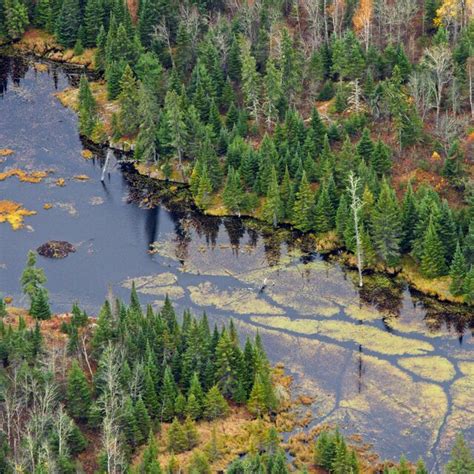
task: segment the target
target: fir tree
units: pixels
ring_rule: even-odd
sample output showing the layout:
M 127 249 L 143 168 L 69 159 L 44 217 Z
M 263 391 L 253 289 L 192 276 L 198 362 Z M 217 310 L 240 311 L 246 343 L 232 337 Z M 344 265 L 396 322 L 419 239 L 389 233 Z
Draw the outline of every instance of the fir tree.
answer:
M 174 416 L 174 412 L 175 402 L 177 395 L 177 390 L 170 367 L 166 367 L 163 378 L 163 386 L 160 394 L 162 402 L 161 403 L 161 419 L 165 421 L 171 421 Z
M 77 420 L 83 421 L 87 420 L 92 401 L 90 388 L 86 377 L 83 371 L 79 366 L 76 360 L 74 360 L 68 373 L 67 386 L 67 405 L 70 415 Z

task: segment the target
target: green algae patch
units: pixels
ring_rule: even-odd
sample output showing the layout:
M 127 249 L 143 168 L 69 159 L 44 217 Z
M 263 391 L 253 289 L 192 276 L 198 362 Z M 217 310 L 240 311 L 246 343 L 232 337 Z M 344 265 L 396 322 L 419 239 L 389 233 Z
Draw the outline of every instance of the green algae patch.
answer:
M 163 274 L 152 275 L 133 278 L 126 280 L 122 283 L 123 287 L 130 289 L 134 281 L 137 292 L 144 294 L 161 297 L 165 297 L 167 294 L 170 298 L 175 299 L 182 298 L 184 295 L 184 290 L 176 284 L 177 280 L 176 276 L 171 273 L 161 273 Z
M 188 287 L 191 299 L 194 303 L 200 306 L 209 306 L 214 307 L 220 310 L 231 311 L 240 314 L 284 314 L 283 310 L 273 305 L 257 295 L 254 290 L 243 289 L 239 289 L 231 291 L 223 290 L 219 290 L 216 286 L 209 282 L 205 282 L 197 286 L 192 286 Z
M 308 319 L 299 319 L 295 320 L 285 317 L 272 316 L 274 317 L 252 317 L 253 322 L 278 329 L 286 330 L 307 335 L 321 335 L 342 342 L 353 342 L 362 346 L 366 349 L 382 354 L 391 355 L 423 355 L 434 350 L 433 346 L 427 342 L 414 339 L 397 336 L 386 332 L 371 326 L 350 323 L 343 321 L 336 321 L 332 320 L 324 321 L 320 321 Z
M 453 365 L 449 360 L 439 356 L 428 356 L 426 357 L 412 357 L 400 359 L 398 362 L 401 367 L 412 372 L 421 377 L 437 382 L 447 382 L 453 379 L 456 373 L 455 367 Z

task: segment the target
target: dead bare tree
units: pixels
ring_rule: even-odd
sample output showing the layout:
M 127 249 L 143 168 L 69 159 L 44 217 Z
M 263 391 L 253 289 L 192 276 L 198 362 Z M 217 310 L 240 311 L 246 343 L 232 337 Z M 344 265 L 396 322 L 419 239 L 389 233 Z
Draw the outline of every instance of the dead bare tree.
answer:
M 360 234 L 359 223 L 359 213 L 363 206 L 363 203 L 360 198 L 358 194 L 358 190 L 360 181 L 360 178 L 356 177 L 352 171 L 351 171 L 348 178 L 349 182 L 347 189 L 349 193 L 351 200 L 350 208 L 351 208 L 354 221 L 354 225 L 356 242 L 356 248 L 357 264 L 359 279 L 359 287 L 363 287 L 363 276 L 362 278 L 363 263 L 362 246 Z
M 471 110 L 471 120 L 474 120 L 474 56 L 470 56 L 467 60 L 466 64 L 468 77 L 469 97 L 470 106 Z
M 447 46 L 441 45 L 437 45 L 425 50 L 424 57 L 422 62 L 424 66 L 429 71 L 432 76 L 432 90 L 435 101 L 437 122 L 438 123 L 445 90 L 451 81 L 453 76 L 453 70 L 452 55 L 450 50 Z
M 317 49 L 322 42 L 322 37 L 321 33 L 323 20 L 321 12 L 321 0 L 301 0 L 301 4 L 305 14 L 307 25 L 307 35 L 306 42 L 310 50 L 313 51 Z
M 427 114 L 434 106 L 433 99 L 433 80 L 431 75 L 425 70 L 416 70 L 410 75 L 408 83 L 408 90 L 411 96 L 414 100 L 415 105 L 420 116 L 424 120 Z

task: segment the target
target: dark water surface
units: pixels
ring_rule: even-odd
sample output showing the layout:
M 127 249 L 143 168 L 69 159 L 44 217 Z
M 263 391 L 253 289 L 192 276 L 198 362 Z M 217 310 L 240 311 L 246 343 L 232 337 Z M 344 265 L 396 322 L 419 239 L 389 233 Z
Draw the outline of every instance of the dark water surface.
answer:
M 296 249 L 290 233 L 279 239 L 254 229 L 252 224 L 235 219 L 209 219 L 187 212 L 172 212 L 160 206 L 147 210 L 129 198 L 136 193 L 113 159 L 105 184 L 99 182 L 104 157 L 84 160 L 74 112 L 64 108 L 53 95 L 78 79 L 57 66 L 35 67 L 32 61 L 0 55 L 0 148 L 11 148 L 16 152 L 0 162 L 0 172 L 15 167 L 26 171 L 54 170 L 41 184 L 23 183 L 14 176 L 0 182 L 0 200 L 13 200 L 38 214 L 25 217 L 23 228 L 14 231 L 8 223 L 0 224 L 0 292 L 12 296 L 16 305 L 24 304 L 18 282 L 29 249 L 34 249 L 48 240 L 67 240 L 78 248 L 64 260 L 37 259 L 46 272 L 54 311 L 69 311 L 73 300 L 95 315 L 110 284 L 117 295 L 127 297 L 131 279 L 135 279 L 144 301 L 159 305 L 168 292 L 180 310 L 189 306 L 198 313 L 204 310 L 217 322 L 234 318 L 244 334 L 254 334 L 259 327 L 273 362 L 283 361 L 303 391 L 316 395 L 312 408 L 316 422 L 337 423 L 350 434 L 360 432 L 381 456 L 394 459 L 405 453 L 413 462 L 422 454 L 436 470 L 444 463 L 455 433 L 461 430 L 472 445 L 474 441 L 474 362 L 472 328 L 452 310 L 419 299 L 402 284 L 396 287 L 382 278 L 374 283 L 374 291 L 360 295 L 349 272 L 314 255 L 308 256 Z M 75 181 L 74 175 L 89 175 L 89 181 Z M 65 187 L 55 185 L 57 178 L 65 178 Z M 48 210 L 42 208 L 47 202 L 54 206 Z M 155 253 L 147 252 L 153 242 Z M 379 291 L 386 284 L 391 289 Z

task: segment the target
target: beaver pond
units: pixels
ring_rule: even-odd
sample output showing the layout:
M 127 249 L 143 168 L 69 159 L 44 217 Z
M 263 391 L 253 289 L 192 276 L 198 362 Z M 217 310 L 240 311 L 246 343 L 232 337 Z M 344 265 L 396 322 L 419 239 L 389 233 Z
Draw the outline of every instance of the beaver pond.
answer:
M 53 240 L 70 242 L 76 250 L 63 259 L 37 258 L 47 275 L 53 309 L 58 312 L 68 311 L 76 300 L 90 313 L 95 315 L 110 286 L 115 294 L 125 298 L 134 279 L 143 302 L 159 305 L 168 293 L 179 311 L 189 306 L 196 314 L 205 310 L 211 320 L 218 323 L 232 317 L 243 333 L 253 334 L 258 328 L 273 362 L 283 362 L 301 392 L 315 397 L 311 408 L 315 423 L 336 423 L 348 434 L 360 433 L 383 458 L 396 459 L 403 453 L 414 462 L 421 454 L 435 471 L 445 462 L 455 434 L 460 430 L 471 443 L 474 439 L 474 343 L 472 333 L 472 317 L 466 308 L 447 306 L 410 292 L 406 284 L 380 275 L 366 278 L 366 287 L 359 293 L 353 273 L 309 250 L 290 230 L 264 231 L 255 222 L 231 218 L 209 218 L 177 205 L 159 206 L 155 191 L 160 186 L 123 169 L 112 158 L 103 184 L 100 179 L 105 153 L 86 153 L 77 131 L 76 115 L 62 106 L 53 94 L 78 81 L 78 75 L 61 67 L 6 55 L 0 57 L 0 149 L 4 150 L 0 159 L 0 277 L 0 292 L 13 298 L 13 304 L 25 305 L 18 282 L 29 250 Z

